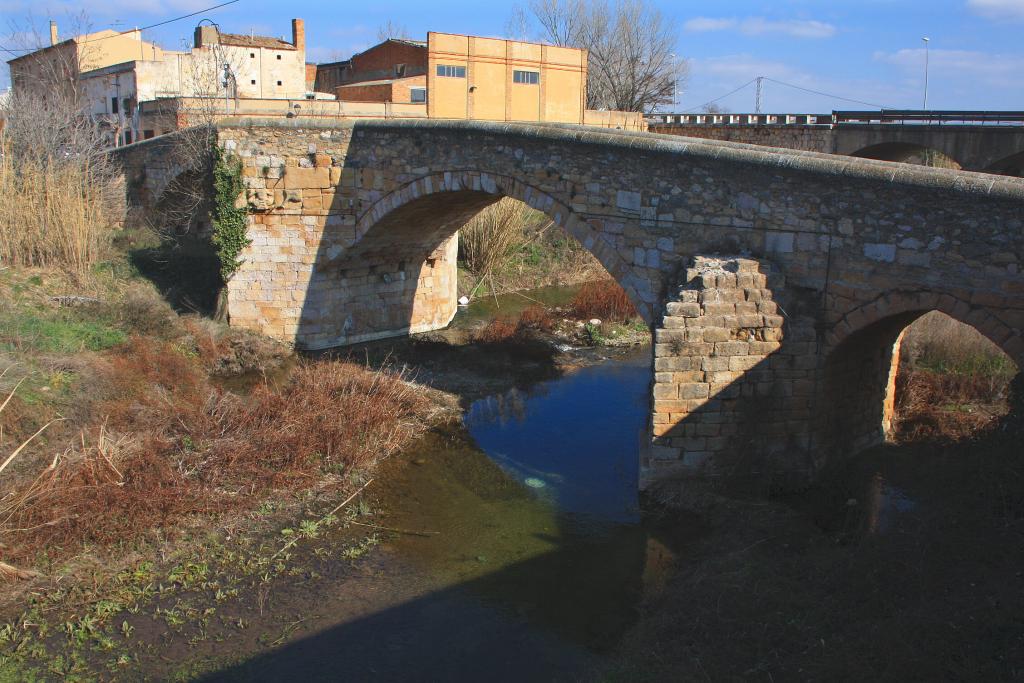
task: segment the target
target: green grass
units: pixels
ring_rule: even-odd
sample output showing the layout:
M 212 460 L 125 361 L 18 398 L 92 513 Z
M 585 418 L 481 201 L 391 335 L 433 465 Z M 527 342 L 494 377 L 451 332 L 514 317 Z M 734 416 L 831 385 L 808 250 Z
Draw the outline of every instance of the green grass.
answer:
M 92 320 L 79 320 L 61 315 L 24 309 L 14 309 L 0 315 L 0 349 L 70 354 L 84 350 L 98 351 L 114 347 L 126 341 L 127 335 L 122 331 L 103 322 Z

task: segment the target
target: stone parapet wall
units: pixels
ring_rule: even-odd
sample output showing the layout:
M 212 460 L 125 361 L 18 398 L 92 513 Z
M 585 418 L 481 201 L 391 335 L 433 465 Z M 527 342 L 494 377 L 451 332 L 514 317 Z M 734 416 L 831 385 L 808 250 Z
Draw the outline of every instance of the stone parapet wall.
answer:
M 650 132 L 663 134 L 757 145 L 823 153 L 835 153 L 835 133 L 830 127 L 811 125 L 764 125 L 732 126 L 669 124 L 649 124 Z

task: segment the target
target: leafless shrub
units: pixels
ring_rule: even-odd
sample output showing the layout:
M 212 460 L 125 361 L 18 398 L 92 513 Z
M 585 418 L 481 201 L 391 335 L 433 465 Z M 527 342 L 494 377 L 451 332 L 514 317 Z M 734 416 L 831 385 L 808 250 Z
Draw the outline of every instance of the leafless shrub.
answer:
M 460 230 L 460 246 L 461 256 L 468 270 L 481 279 L 494 271 L 513 250 L 524 242 L 524 226 L 532 219 L 535 212 L 522 202 L 507 197 L 483 210 Z
M 578 292 L 571 306 L 573 314 L 580 319 L 597 318 L 609 321 L 624 322 L 638 317 L 635 307 L 624 290 L 614 280 L 608 279 L 584 284 Z

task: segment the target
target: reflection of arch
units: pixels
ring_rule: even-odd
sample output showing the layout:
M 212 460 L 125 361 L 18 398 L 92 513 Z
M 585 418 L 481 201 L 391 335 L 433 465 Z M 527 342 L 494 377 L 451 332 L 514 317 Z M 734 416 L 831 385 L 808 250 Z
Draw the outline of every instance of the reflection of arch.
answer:
M 994 163 L 986 169 L 987 172 L 1018 177 L 1024 177 L 1024 150 L 1006 157 Z
M 1020 368 L 1024 366 L 1024 358 L 1017 333 L 983 307 L 976 306 L 951 295 L 917 291 L 895 291 L 882 296 L 847 313 L 826 335 L 824 348 L 823 403 L 827 408 L 822 427 L 825 441 L 832 447 L 828 450 L 853 453 L 886 440 L 891 428 L 895 402 L 895 382 L 903 333 L 910 324 L 926 313 L 936 310 L 974 328 L 1004 351 Z
M 904 142 L 886 142 L 871 145 L 862 148 L 852 153 L 851 156 L 878 160 L 911 163 L 942 168 L 962 169 L 962 165 L 956 160 L 939 150 L 917 144 Z
M 570 208 L 536 187 L 513 177 L 474 171 L 436 173 L 413 180 L 378 200 L 357 218 L 354 244 L 328 260 L 342 269 L 351 264 L 387 261 L 424 259 L 479 211 L 503 197 L 516 199 L 545 214 L 592 253 L 629 296 L 637 310 L 650 323 L 654 309 L 642 293 L 650 291 L 641 284 L 647 280 L 634 274 L 630 264 L 602 238 L 599 232 Z

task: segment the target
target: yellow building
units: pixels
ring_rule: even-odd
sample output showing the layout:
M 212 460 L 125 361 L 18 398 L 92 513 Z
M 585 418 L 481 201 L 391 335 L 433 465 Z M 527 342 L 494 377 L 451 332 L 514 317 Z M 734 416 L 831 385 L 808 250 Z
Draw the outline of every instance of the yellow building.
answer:
M 428 116 L 435 118 L 452 118 L 500 121 L 532 121 L 582 124 L 584 120 L 588 54 L 586 50 L 498 39 L 430 32 L 428 36 L 427 102 Z
M 426 117 L 502 121 L 568 123 L 637 130 L 647 129 L 641 114 L 630 112 L 594 112 L 585 110 L 588 50 L 500 39 L 430 32 L 426 43 L 402 39 L 390 39 L 342 62 L 318 65 L 316 79 L 317 89 L 334 94 L 340 102 L 383 103 L 406 106 L 420 105 Z

